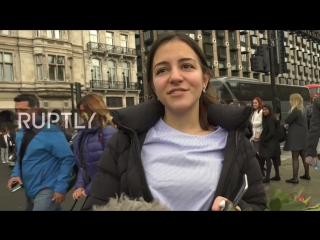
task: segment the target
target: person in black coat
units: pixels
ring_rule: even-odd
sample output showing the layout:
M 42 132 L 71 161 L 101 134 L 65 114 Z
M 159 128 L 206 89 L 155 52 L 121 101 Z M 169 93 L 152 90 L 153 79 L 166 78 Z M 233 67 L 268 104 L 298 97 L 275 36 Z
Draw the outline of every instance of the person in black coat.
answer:
M 259 154 L 263 161 L 261 161 L 261 170 L 263 171 L 265 161 L 266 163 L 266 175 L 262 182 L 268 183 L 272 180 L 280 180 L 279 167 L 279 163 L 275 162 L 273 163 L 276 175 L 270 180 L 270 176 L 272 164 L 271 159 L 276 159 L 275 157 L 279 155 L 281 151 L 279 142 L 277 134 L 277 125 L 278 121 L 274 114 L 271 105 L 264 105 L 262 111 L 263 109 L 263 117 L 262 121 L 263 129 L 260 138 L 260 143 Z
M 318 97 L 314 99 L 314 100 L 312 112 L 312 116 L 311 118 L 309 130 L 307 139 L 306 154 L 306 158 L 311 157 L 315 159 L 316 162 L 317 160 L 317 154 L 319 158 L 320 157 L 317 153 L 317 146 L 319 141 L 320 135 L 320 97 Z

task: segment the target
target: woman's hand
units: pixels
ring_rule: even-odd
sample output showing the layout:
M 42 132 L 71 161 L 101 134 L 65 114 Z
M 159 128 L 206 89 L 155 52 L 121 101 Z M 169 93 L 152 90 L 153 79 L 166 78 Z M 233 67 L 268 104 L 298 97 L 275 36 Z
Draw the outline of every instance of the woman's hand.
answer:
M 78 188 L 74 191 L 73 196 L 73 198 L 74 200 L 78 200 L 81 196 L 82 191 L 84 191 L 84 188 Z
M 81 192 L 81 198 L 86 198 L 88 196 L 85 194 L 85 190 L 84 188 Z
M 219 196 L 215 199 L 215 200 L 212 206 L 212 211 L 223 211 L 224 207 L 225 207 L 226 203 L 232 204 L 233 203 L 226 198 Z M 236 209 L 239 211 L 241 211 L 241 208 L 238 206 L 236 206 Z

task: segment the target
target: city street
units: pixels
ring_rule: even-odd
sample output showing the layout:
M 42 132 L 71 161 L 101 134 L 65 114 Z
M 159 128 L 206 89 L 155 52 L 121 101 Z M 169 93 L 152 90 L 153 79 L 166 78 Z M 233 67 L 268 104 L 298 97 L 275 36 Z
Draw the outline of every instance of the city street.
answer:
M 312 196 L 310 204 L 314 205 L 320 202 L 320 192 L 314 190 L 320 185 L 320 175 L 318 171 L 310 167 L 310 171 L 311 181 L 300 180 L 300 183 L 296 185 L 288 184 L 284 181 L 292 177 L 292 172 L 291 153 L 287 152 L 283 152 L 282 157 L 282 165 L 280 169 L 282 181 L 278 182 L 272 182 L 269 184 L 265 184 L 265 186 L 268 196 L 272 195 L 276 189 L 291 193 L 293 195 L 298 192 L 301 188 L 305 187 L 305 192 L 303 193 L 307 196 Z M 19 190 L 13 193 L 7 189 L 7 181 L 11 171 L 6 164 L 0 164 L 0 211 L 6 211 L 4 210 L 15 211 L 24 211 L 25 207 L 25 198 L 23 190 Z M 66 201 L 62 204 L 64 211 L 69 211 L 74 202 L 70 192 L 67 196 Z M 303 175 L 303 167 L 300 161 L 300 166 L 299 175 Z M 83 202 L 79 202 L 75 208 L 76 212 L 81 206 Z M 271 177 L 274 173 L 272 169 Z
M 24 190 L 20 189 L 13 193 L 7 188 L 7 182 L 11 172 L 7 164 L 0 163 L 0 211 L 24 211 L 25 209 L 26 203 L 26 198 L 24 194 Z M 72 192 L 70 191 L 67 195 L 67 197 L 64 203 L 62 204 L 63 210 L 69 211 L 71 208 L 74 202 L 72 198 Z M 77 203 L 77 204 L 74 210 L 79 210 L 82 204 L 82 200 Z

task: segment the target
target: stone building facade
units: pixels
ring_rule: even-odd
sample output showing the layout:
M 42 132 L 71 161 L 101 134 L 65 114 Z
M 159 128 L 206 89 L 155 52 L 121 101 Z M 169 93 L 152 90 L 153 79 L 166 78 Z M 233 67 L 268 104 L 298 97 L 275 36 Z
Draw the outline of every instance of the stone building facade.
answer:
M 252 71 L 251 66 L 250 59 L 256 52 L 259 45 L 268 44 L 268 30 L 135 30 L 136 40 L 138 80 L 143 86 L 140 95 L 140 103 L 150 97 L 150 93 L 147 84 L 146 71 L 145 66 L 149 52 L 153 43 L 159 35 L 167 31 L 173 31 L 182 32 L 188 35 L 196 41 L 206 56 L 208 65 L 212 67 L 213 77 L 226 76 L 230 76 L 252 78 L 265 82 L 270 82 L 270 75 Z M 287 73 L 276 76 L 276 82 L 280 84 L 303 86 L 310 84 L 320 84 L 320 38 L 313 38 L 303 33 L 299 33 L 299 30 L 285 30 L 284 34 L 285 58 Z
M 79 81 L 82 85 L 82 95 L 92 92 L 96 92 L 102 96 L 110 110 L 137 104 L 140 90 L 137 81 L 135 38 L 135 33 L 131 30 L 0 30 L 0 121 L 8 121 L 13 111 L 14 105 L 13 98 L 20 93 L 34 93 L 39 97 L 41 106 L 50 110 L 71 111 L 71 97 L 70 84 Z

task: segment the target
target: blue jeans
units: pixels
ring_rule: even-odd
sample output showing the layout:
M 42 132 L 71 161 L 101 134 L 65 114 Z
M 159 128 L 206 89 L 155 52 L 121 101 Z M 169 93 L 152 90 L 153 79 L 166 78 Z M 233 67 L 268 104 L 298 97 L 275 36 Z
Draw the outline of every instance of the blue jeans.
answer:
M 31 200 L 33 204 L 33 211 L 62 211 L 62 208 L 60 204 L 56 204 L 56 203 L 52 201 L 53 196 L 54 192 L 53 190 L 46 188 L 38 192 L 34 199 Z

